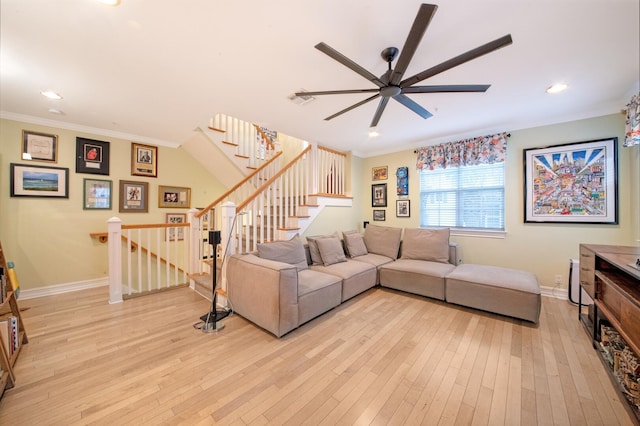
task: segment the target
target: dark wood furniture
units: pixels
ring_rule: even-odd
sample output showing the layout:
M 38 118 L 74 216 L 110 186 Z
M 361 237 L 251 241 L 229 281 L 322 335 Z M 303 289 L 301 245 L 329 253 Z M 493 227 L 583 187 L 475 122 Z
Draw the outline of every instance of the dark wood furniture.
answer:
M 622 337 L 622 341 L 636 356 L 640 355 L 640 269 L 635 265 L 640 255 L 640 247 L 580 244 L 580 285 L 594 302 L 584 314 L 582 307 L 582 297 L 579 297 L 579 319 L 592 337 L 594 346 L 598 350 L 610 376 L 626 400 L 630 401 L 629 406 L 636 421 L 640 424 L 640 411 L 637 405 L 639 399 L 629 396 L 629 377 L 622 370 L 615 372 L 613 365 L 618 369 L 619 359 L 614 360 L 621 352 L 620 348 L 607 348 L 609 335 L 602 330 L 612 330 L 614 335 Z M 640 388 L 640 383 L 635 382 L 633 387 Z

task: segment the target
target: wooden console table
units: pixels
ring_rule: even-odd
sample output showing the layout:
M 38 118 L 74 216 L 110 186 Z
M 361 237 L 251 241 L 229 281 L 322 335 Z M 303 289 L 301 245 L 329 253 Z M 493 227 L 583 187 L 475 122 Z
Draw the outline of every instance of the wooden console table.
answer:
M 630 349 L 637 360 L 640 353 L 640 270 L 635 266 L 640 254 L 640 247 L 580 244 L 580 285 L 594 301 L 588 314 L 583 314 L 581 292 L 579 299 L 579 319 L 592 337 L 594 348 L 597 349 L 616 387 L 628 402 L 634 419 L 640 424 L 640 385 L 637 381 L 640 376 L 640 370 L 632 376 L 628 375 L 627 357 Z M 613 341 L 608 340 L 613 336 Z

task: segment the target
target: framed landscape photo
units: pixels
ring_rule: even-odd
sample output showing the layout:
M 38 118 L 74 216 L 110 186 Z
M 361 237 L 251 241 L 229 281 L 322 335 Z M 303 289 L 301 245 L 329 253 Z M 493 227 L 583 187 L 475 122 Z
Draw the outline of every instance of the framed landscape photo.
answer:
M 132 143 L 131 150 L 131 174 L 136 176 L 157 177 L 158 148 L 154 146 L 146 145 L 136 143 Z
M 22 132 L 22 160 L 29 160 L 57 163 L 58 147 L 58 136 L 56 135 L 24 130 Z
M 110 143 L 108 142 L 76 137 L 76 173 L 81 173 L 105 175 L 109 175 L 109 171 Z
M 373 167 L 372 170 L 372 180 L 376 181 L 377 180 L 387 180 L 388 178 L 388 167 L 386 166 L 382 166 L 378 167 Z
M 372 184 L 372 207 L 387 207 L 387 184 L 385 183 L 383 184 Z
M 137 182 L 135 181 L 119 180 L 119 197 L 120 201 L 119 206 L 119 212 L 133 212 L 144 213 L 148 212 L 148 182 Z
M 69 198 L 69 168 L 37 166 L 10 163 L 10 197 L 42 197 Z
M 404 200 L 397 200 L 396 203 L 396 217 L 410 217 L 410 200 L 406 199 L 402 199 Z
M 191 189 L 187 187 L 180 187 L 164 186 L 160 185 L 158 192 L 158 207 L 163 208 L 189 208 L 191 199 Z
M 83 182 L 83 209 L 88 210 L 110 210 L 112 207 L 112 180 L 105 180 L 85 178 Z
M 187 223 L 187 213 L 166 213 L 166 224 L 182 224 Z M 168 240 L 184 240 L 185 227 L 179 227 L 175 228 L 167 228 L 166 233 L 167 231 L 166 238 Z
M 524 149 L 524 181 L 525 185 L 524 210 L 524 223 L 571 223 L 618 224 L 617 189 L 617 137 L 612 138 L 528 149 Z
M 386 219 L 386 211 L 384 210 L 373 210 L 373 220 L 376 221 L 385 221 Z

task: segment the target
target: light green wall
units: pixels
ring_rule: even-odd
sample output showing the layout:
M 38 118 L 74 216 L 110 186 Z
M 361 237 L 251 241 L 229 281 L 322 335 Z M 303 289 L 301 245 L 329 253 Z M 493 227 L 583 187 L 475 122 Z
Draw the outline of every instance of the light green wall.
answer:
M 188 209 L 176 209 L 158 208 L 158 185 L 191 187 L 191 207 L 203 207 L 227 190 L 195 160 L 180 148 L 159 147 L 157 178 L 131 176 L 131 141 L 105 137 L 7 120 L 0 120 L 0 237 L 7 258 L 14 261 L 21 288 L 30 289 L 59 284 L 65 284 L 103 278 L 107 276 L 107 246 L 89 237 L 91 232 L 106 232 L 108 219 L 115 216 L 120 217 L 124 223 L 164 223 L 166 213 L 186 213 Z M 69 168 L 69 199 L 9 197 L 9 163 Z M 110 176 L 75 173 L 76 136 L 110 142 Z M 57 164 L 21 160 L 21 142 L 23 129 L 58 135 L 59 154 Z M 118 180 L 145 181 L 149 183 L 149 213 L 118 213 Z M 113 182 L 112 210 L 83 210 L 83 178 L 107 179 Z
M 638 218 L 639 195 L 638 184 L 640 178 L 638 154 L 638 148 L 621 148 L 624 132 L 624 117 L 620 114 L 511 132 L 508 142 L 507 160 L 505 165 L 506 181 L 506 238 L 463 237 L 456 236 L 451 239 L 459 244 L 464 262 L 508 267 L 532 271 L 537 275 L 541 285 L 553 287 L 555 275 L 562 275 L 562 287 L 567 287 L 569 259 L 578 257 L 579 243 L 637 245 L 640 232 Z M 618 161 L 619 225 L 568 224 L 525 224 L 523 218 L 523 149 L 605 138 L 619 137 Z M 416 158 L 412 149 L 388 155 L 366 158 L 363 165 L 363 190 L 366 194 L 359 199 L 366 220 L 372 220 L 370 189 L 372 183 L 388 183 L 388 204 L 385 222 L 371 222 L 382 226 L 419 227 L 419 181 L 415 165 Z M 396 194 L 396 169 L 402 166 L 409 166 L 409 198 L 411 202 L 411 218 L 395 218 Z M 371 167 L 388 166 L 389 178 L 385 181 L 371 181 Z

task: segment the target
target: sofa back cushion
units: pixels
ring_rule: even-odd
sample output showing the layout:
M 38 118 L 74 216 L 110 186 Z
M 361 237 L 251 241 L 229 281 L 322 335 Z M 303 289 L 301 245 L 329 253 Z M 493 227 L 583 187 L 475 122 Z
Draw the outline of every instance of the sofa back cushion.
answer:
M 369 224 L 365 229 L 364 236 L 364 242 L 368 253 L 372 253 L 382 255 L 393 259 L 397 259 L 402 235 L 402 228 L 386 227 Z
M 357 230 L 347 231 L 343 232 L 343 238 L 345 245 L 346 250 L 348 255 L 352 258 L 368 254 L 363 235 Z
M 333 264 L 342 262 L 346 262 L 346 258 L 341 240 L 335 236 L 330 238 L 321 238 L 316 241 L 322 260 L 324 266 L 328 266 Z
M 406 228 L 404 231 L 401 259 L 409 259 L 430 261 L 444 263 L 449 263 L 449 240 L 450 232 L 449 228 L 439 229 L 436 230 L 432 229 Z
M 292 264 L 296 267 L 298 271 L 304 270 L 308 268 L 306 253 L 302 242 L 298 234 L 297 234 L 288 241 L 278 241 L 266 243 L 261 243 L 257 245 L 258 255 L 261 258 Z

